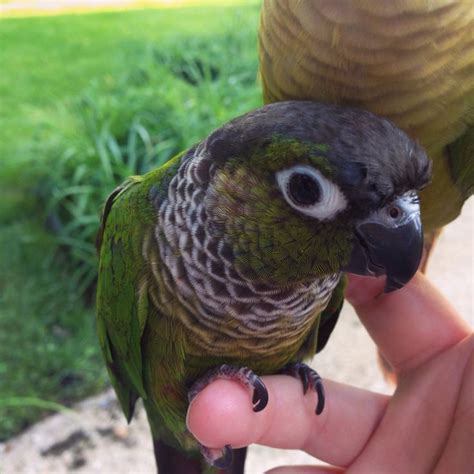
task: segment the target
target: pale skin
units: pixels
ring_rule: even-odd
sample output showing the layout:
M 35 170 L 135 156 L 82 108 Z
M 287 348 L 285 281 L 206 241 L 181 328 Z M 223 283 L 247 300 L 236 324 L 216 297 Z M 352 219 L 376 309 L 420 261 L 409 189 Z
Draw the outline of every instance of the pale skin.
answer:
M 248 391 L 235 382 L 220 379 L 204 389 L 193 402 L 188 413 L 188 427 L 198 440 L 206 446 L 221 447 L 228 444 L 236 448 L 255 443 L 278 448 L 303 450 L 334 467 L 320 466 L 304 466 L 282 467 L 271 470 L 271 474 L 348 473 L 445 473 L 466 474 L 474 472 L 474 333 L 468 325 L 422 274 L 417 274 L 403 289 L 389 294 L 382 294 L 384 281 L 352 276 L 346 295 L 369 333 L 396 371 L 399 383 L 392 397 L 325 380 L 326 406 L 321 416 L 315 416 L 316 396 L 313 392 L 303 395 L 300 381 L 288 376 L 274 376 L 262 377 L 270 395 L 267 407 L 259 413 L 253 413 Z

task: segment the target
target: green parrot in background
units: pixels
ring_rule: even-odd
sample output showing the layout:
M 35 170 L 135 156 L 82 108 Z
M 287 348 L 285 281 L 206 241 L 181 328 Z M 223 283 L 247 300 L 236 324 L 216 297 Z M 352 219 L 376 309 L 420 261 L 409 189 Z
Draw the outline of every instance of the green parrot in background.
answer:
M 465 201 L 474 191 L 474 1 L 444 0 L 298 0 L 265 0 L 262 7 L 259 34 L 260 71 L 262 80 L 265 102 L 292 100 L 311 100 L 360 107 L 390 119 L 424 147 L 433 162 L 433 182 L 420 196 L 423 220 L 428 251 L 439 230 L 458 216 Z
M 189 402 L 216 377 L 236 380 L 248 387 L 255 412 L 264 409 L 269 396 L 259 375 L 284 373 L 300 378 L 304 388 L 318 392 L 317 415 L 324 409 L 324 389 L 318 373 L 302 363 L 324 347 L 337 320 L 343 302 L 344 270 L 363 275 L 387 275 L 386 292 L 402 287 L 416 271 L 422 255 L 423 237 L 417 192 L 430 182 L 431 164 L 422 148 L 389 121 L 362 110 L 308 102 L 289 101 L 268 105 L 228 122 L 195 146 L 148 174 L 129 178 L 110 195 L 105 204 L 98 242 L 100 260 L 97 299 L 98 334 L 109 374 L 125 415 L 130 422 L 137 399 L 142 397 L 151 428 L 159 473 L 244 472 L 245 448 L 233 450 L 228 445 L 219 450 L 201 446 L 186 429 L 185 417 Z

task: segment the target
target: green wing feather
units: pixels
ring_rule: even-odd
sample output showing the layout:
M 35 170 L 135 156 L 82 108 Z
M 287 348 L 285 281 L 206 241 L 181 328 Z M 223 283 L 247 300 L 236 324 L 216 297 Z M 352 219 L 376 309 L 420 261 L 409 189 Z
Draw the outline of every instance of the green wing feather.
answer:
M 474 126 L 469 126 L 465 133 L 448 147 L 450 167 L 453 178 L 462 195 L 465 200 L 474 193 Z
M 293 361 L 300 361 L 304 359 L 312 358 L 314 354 L 320 352 L 325 346 L 336 324 L 344 302 L 344 292 L 347 282 L 346 276 L 344 275 L 334 290 L 327 306 L 316 320 L 313 327 L 310 331 L 304 342 L 296 355 Z
M 333 331 L 338 319 L 344 303 L 344 293 L 347 283 L 347 277 L 344 275 L 335 289 L 327 306 L 321 314 L 317 338 L 316 352 L 320 352 L 325 347 L 332 332 Z
M 97 291 L 97 332 L 112 384 L 116 392 L 126 417 L 130 421 L 137 398 L 147 399 L 147 392 L 144 385 L 143 334 L 149 313 L 153 313 L 157 319 L 156 309 L 152 308 L 148 298 L 147 285 L 150 278 L 150 272 L 143 256 L 144 243 L 153 234 L 156 224 L 156 211 L 153 203 L 166 188 L 176 171 L 184 152 L 177 155 L 162 166 L 142 176 L 132 176 L 110 194 L 104 206 L 101 225 L 97 239 L 97 245 L 99 253 L 99 273 Z
M 141 186 L 143 177 L 131 177 L 111 193 L 106 202 L 102 218 L 102 223 L 97 240 L 100 254 L 99 276 L 97 295 L 97 329 L 99 340 L 112 382 L 124 412 L 129 421 L 132 415 L 135 403 L 138 397 L 147 398 L 143 383 L 143 368 L 141 350 L 141 340 L 148 310 L 147 295 L 141 295 L 137 286 L 143 266 L 142 248 L 144 236 L 152 229 L 154 218 L 150 204 L 148 209 L 144 205 L 148 200 L 142 198 L 147 186 Z

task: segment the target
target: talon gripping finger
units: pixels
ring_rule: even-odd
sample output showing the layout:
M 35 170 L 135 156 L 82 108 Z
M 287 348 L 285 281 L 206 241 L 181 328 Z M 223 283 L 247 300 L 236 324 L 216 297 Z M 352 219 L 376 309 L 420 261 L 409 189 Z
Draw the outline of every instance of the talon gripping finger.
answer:
M 266 406 L 268 402 L 268 393 L 266 388 L 262 380 L 258 376 L 254 381 L 254 393 L 252 401 L 254 405 L 253 410 L 255 412 L 259 412 L 263 410 Z
M 322 412 L 324 408 L 325 404 L 325 394 L 324 387 L 320 378 L 316 381 L 315 391 L 316 390 L 318 398 L 318 402 L 315 411 L 316 415 L 320 415 Z
M 309 386 L 308 376 L 304 367 L 300 367 L 298 371 L 298 373 L 301 379 L 303 386 L 303 393 L 306 394 Z
M 305 364 L 300 362 L 296 363 L 290 364 L 283 369 L 282 373 L 290 375 L 301 380 L 304 394 L 307 393 L 308 388 L 310 388 L 317 393 L 318 399 L 317 405 L 315 411 L 316 415 L 320 415 L 324 409 L 325 403 L 325 394 L 322 379 L 316 371 Z
M 231 466 L 233 459 L 233 451 L 230 445 L 227 445 L 222 448 L 210 448 L 200 444 L 200 449 L 201 453 L 208 463 L 212 466 L 218 469 L 226 470 Z
M 253 391 L 252 403 L 256 412 L 263 410 L 266 406 L 268 402 L 268 393 L 264 383 L 252 370 L 246 367 L 240 367 L 224 364 L 209 371 L 202 377 L 195 381 L 188 393 L 188 401 L 191 402 L 204 388 L 217 379 L 222 379 L 233 380 L 241 383 Z

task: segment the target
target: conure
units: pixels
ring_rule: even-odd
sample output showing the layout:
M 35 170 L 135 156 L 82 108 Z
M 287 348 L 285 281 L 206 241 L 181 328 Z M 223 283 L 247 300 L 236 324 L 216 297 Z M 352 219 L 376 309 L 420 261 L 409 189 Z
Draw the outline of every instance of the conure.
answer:
M 420 196 L 424 226 L 430 241 L 440 228 L 458 216 L 464 202 L 474 191 L 474 1 L 442 0 L 265 0 L 262 7 L 259 34 L 260 69 L 265 101 L 308 100 L 349 105 L 363 108 L 390 119 L 424 147 L 433 162 L 433 181 Z
M 387 275 L 386 292 L 402 287 L 416 271 L 422 252 L 422 231 L 417 193 L 430 179 L 430 163 L 421 147 L 388 121 L 366 111 L 308 102 L 289 101 L 265 106 L 225 124 L 196 145 L 147 175 L 130 177 L 110 195 L 105 204 L 98 242 L 100 261 L 97 295 L 97 330 L 110 377 L 126 417 L 131 420 L 136 400 L 142 397 L 151 428 L 159 472 L 166 474 L 210 472 L 242 472 L 246 449 L 212 449 L 199 445 L 186 428 L 185 417 L 189 401 L 216 377 L 236 379 L 249 388 L 255 412 L 264 409 L 269 396 L 259 375 L 282 372 L 301 378 L 304 390 L 313 389 L 318 393 L 317 414 L 324 408 L 324 392 L 320 376 L 302 362 L 323 348 L 337 320 L 343 300 L 343 270 L 366 275 Z

